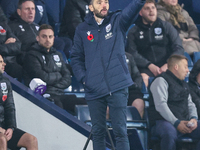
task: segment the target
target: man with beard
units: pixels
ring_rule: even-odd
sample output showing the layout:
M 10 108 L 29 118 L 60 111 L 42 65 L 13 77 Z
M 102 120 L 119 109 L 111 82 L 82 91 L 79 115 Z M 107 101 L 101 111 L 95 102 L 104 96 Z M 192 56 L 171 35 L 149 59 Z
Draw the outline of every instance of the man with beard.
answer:
M 146 86 L 148 86 L 148 81 L 149 77 L 154 77 L 158 75 L 167 70 L 167 59 L 173 54 L 179 54 L 183 55 L 184 53 L 184 49 L 183 49 L 181 40 L 180 40 L 178 32 L 176 30 L 170 23 L 162 21 L 161 19 L 157 18 L 157 11 L 154 0 L 147 0 L 144 6 L 140 12 L 139 15 L 140 13 L 141 18 L 137 21 L 135 26 L 130 30 L 128 34 L 127 51 L 128 52 L 132 54 L 134 58 L 138 68 L 143 78 L 143 80 Z
M 89 5 L 90 13 L 86 16 L 85 21 L 76 28 L 74 39 L 74 45 L 72 49 L 71 59 L 71 63 L 74 74 L 76 76 L 77 80 L 84 84 L 85 92 L 85 98 L 88 104 L 92 122 L 93 146 L 94 150 L 105 150 L 106 120 L 106 110 L 109 105 L 109 114 L 112 121 L 112 125 L 116 141 L 116 149 L 121 150 L 130 150 L 127 134 L 126 125 L 126 110 L 128 94 L 128 87 L 133 84 L 126 62 L 125 55 L 125 46 L 126 32 L 146 0 L 133 0 L 124 10 L 115 12 L 108 12 L 109 8 L 109 4 L 108 0 L 91 0 Z

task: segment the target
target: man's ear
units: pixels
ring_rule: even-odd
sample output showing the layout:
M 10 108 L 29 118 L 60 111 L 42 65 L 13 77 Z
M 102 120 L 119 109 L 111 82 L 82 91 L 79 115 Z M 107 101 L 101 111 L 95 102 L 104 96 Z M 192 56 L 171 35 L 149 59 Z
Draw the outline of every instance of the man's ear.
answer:
M 178 70 L 179 67 L 178 64 L 175 64 L 174 68 L 176 69 L 174 70 Z
M 20 17 L 21 15 L 21 10 L 19 9 L 17 9 L 17 12 Z
M 40 37 L 36 36 L 36 39 L 39 43 L 39 38 Z
M 140 9 L 139 15 L 142 16 L 141 10 Z
M 89 5 L 89 8 L 92 13 L 94 10 L 93 6 L 91 5 Z

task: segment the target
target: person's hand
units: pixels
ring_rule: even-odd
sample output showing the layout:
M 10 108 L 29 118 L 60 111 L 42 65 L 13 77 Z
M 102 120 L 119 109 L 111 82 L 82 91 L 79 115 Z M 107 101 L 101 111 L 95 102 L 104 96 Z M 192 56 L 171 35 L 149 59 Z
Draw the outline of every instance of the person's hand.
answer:
M 191 119 L 189 122 L 194 125 L 190 126 L 192 127 L 189 127 L 192 131 L 196 129 L 197 127 L 197 120 L 195 119 Z
M 16 42 L 16 39 L 14 38 L 8 38 L 5 43 L 5 44 L 14 43 Z
M 190 38 L 186 39 L 187 38 L 183 38 L 183 41 L 192 41 L 194 39 Z
M 150 64 L 148 67 L 151 72 L 156 76 L 162 73 L 160 68 L 157 66 L 153 64 Z
M 0 128 L 0 132 L 4 134 L 5 134 L 6 130 L 1 127 Z
M 187 125 L 189 121 L 181 121 L 178 126 L 177 129 L 178 131 L 184 134 L 189 133 L 193 132 L 192 131 L 191 128 L 188 128 Z
M 13 133 L 13 130 L 10 128 L 8 128 L 5 133 L 4 135 L 6 136 L 8 142 L 12 137 Z
M 166 72 L 166 71 L 168 68 L 167 64 L 165 64 L 160 68 L 161 70 L 161 72 Z

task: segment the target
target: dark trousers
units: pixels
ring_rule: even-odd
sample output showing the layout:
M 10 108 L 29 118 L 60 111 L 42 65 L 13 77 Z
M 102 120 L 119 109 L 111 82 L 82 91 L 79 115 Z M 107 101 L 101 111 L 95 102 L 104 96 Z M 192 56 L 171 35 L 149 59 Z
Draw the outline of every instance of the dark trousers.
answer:
M 73 115 L 75 115 L 75 105 L 86 105 L 87 103 L 85 99 L 83 98 L 77 98 L 76 95 L 57 95 L 51 94 L 51 98 L 53 99 L 55 104 L 60 107 L 64 109 Z
M 161 139 L 161 143 L 160 144 L 161 150 L 176 150 L 176 141 L 178 137 L 185 135 L 192 138 L 199 139 L 200 139 L 200 121 L 197 122 L 197 128 L 189 134 L 183 134 L 178 131 L 172 124 L 167 121 L 163 120 L 158 120 L 157 122 L 156 120 L 156 125 L 152 127 L 151 132 L 152 136 L 156 136 L 160 138 Z M 196 146 L 196 150 L 200 150 L 200 142 L 198 142 Z
M 130 150 L 129 143 L 127 135 L 126 122 L 126 110 L 128 95 L 128 88 L 115 92 L 111 94 L 113 95 L 108 95 L 98 99 L 92 100 L 87 101 L 89 108 L 92 123 L 93 145 L 93 149 L 96 150 L 105 150 L 106 148 L 105 142 L 106 130 L 106 114 L 107 106 L 109 106 L 109 114 L 110 116 L 113 129 L 113 132 L 115 136 L 116 144 L 116 150 Z

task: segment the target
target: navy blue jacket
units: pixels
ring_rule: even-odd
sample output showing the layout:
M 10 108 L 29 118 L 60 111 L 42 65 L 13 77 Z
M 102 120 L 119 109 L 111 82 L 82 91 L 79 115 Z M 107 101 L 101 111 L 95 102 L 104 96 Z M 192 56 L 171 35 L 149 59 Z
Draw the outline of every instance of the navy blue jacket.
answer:
M 133 0 L 123 11 L 119 11 L 109 14 L 104 20 L 100 26 L 95 21 L 93 13 L 88 14 L 85 19 L 85 22 L 82 23 L 77 27 L 74 38 L 74 45 L 72 49 L 71 62 L 72 68 L 75 76 L 79 82 L 85 83 L 85 90 L 86 94 L 85 96 L 86 100 L 90 100 L 102 97 L 129 86 L 133 84 L 132 80 L 127 67 L 125 56 L 125 38 L 126 32 L 134 19 L 144 4 L 145 0 Z M 90 36 L 95 38 L 87 38 Z

